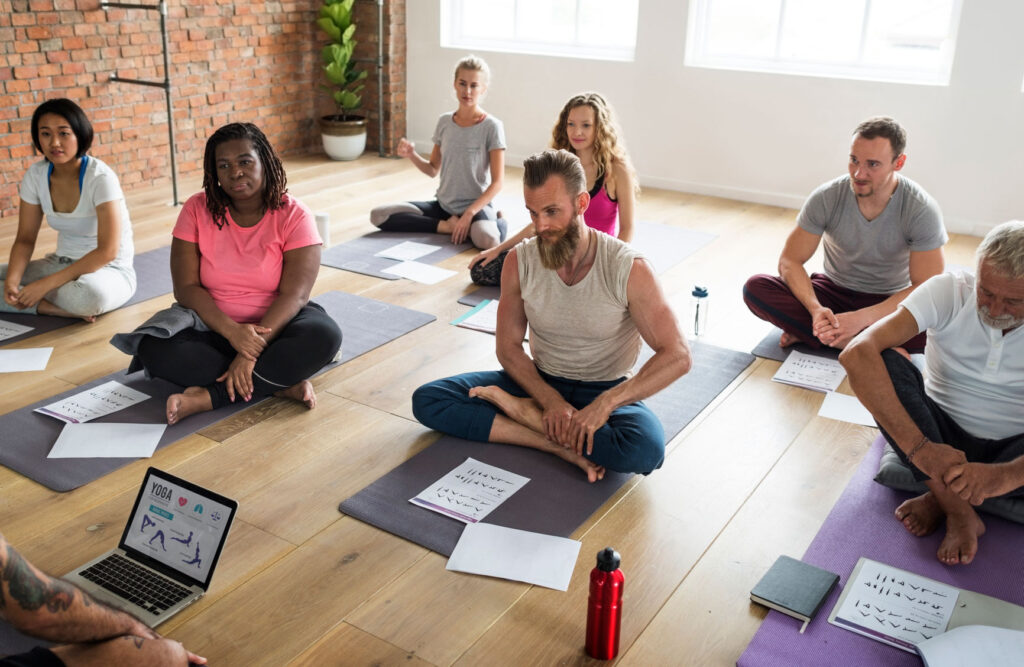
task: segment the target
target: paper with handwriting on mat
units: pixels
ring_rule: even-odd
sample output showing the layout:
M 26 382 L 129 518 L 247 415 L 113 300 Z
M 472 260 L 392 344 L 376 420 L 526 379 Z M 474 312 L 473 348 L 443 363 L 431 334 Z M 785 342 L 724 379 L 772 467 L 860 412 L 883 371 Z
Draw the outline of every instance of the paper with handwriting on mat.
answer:
M 451 324 L 461 327 L 493 334 L 496 332 L 498 304 L 498 300 L 484 300 L 469 311 L 451 322 Z
M 464 462 L 412 498 L 409 502 L 466 523 L 477 523 L 531 480 L 524 477 L 467 457 Z
M 435 284 L 456 274 L 455 271 L 445 269 L 428 264 L 412 261 L 405 261 L 387 268 L 381 272 L 399 276 L 424 284 Z
M 871 414 L 856 397 L 831 391 L 826 393 L 825 398 L 819 410 L 818 415 L 826 418 L 872 427 L 878 427 Z
M 447 563 L 446 569 L 525 582 L 563 591 L 567 590 L 582 542 L 570 539 L 484 523 L 471 523 L 466 526 Z
M 18 372 L 42 370 L 46 369 L 53 347 L 40 348 L 12 349 L 0 350 L 0 372 Z
M 415 260 L 439 250 L 441 250 L 442 246 L 428 244 L 412 241 L 405 241 L 389 248 L 376 252 L 374 256 L 387 258 L 402 261 L 410 261 Z
M 24 334 L 33 329 L 32 327 L 4 320 L 0 320 L 0 341 Z
M 113 380 L 42 407 L 36 408 L 35 412 L 48 415 L 69 423 L 82 423 L 118 411 L 147 399 L 149 395 L 126 386 L 116 381 Z
M 835 391 L 842 382 L 846 375 L 845 371 L 838 360 L 805 353 L 794 350 L 789 355 L 772 378 L 773 381 L 792 385 L 823 392 Z
M 142 458 L 152 456 L 166 428 L 166 424 L 94 423 L 78 424 L 68 423 L 62 430 L 47 458 Z
M 830 623 L 907 651 L 914 652 L 914 645 L 945 632 L 961 590 L 952 586 L 863 557 L 857 576 L 847 581 L 841 606 L 830 615 Z

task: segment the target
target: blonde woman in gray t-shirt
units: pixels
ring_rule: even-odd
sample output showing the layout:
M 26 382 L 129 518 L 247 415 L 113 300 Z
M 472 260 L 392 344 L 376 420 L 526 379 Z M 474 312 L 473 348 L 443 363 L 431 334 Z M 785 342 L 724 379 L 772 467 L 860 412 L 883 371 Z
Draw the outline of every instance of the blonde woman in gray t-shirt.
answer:
M 400 140 L 396 151 L 399 156 L 407 158 L 422 172 L 431 178 L 440 175 L 440 181 L 435 200 L 397 203 L 374 208 L 370 215 L 371 222 L 383 231 L 450 233 L 452 243 L 459 244 L 469 239 L 480 250 L 496 246 L 504 239 L 507 227 L 504 221 L 495 215 L 491 202 L 501 189 L 503 181 L 505 140 L 503 126 L 500 120 L 486 112 L 479 104 L 486 92 L 490 76 L 488 67 L 483 60 L 474 56 L 467 56 L 458 62 L 455 70 L 454 87 L 458 103 L 456 111 L 441 114 L 433 135 L 434 146 L 428 160 L 416 153 L 413 143 L 404 138 Z

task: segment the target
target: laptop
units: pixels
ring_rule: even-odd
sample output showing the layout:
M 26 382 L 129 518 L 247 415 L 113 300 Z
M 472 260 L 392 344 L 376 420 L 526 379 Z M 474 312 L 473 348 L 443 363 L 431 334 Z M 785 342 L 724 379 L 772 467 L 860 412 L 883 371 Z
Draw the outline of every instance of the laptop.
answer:
M 150 627 L 155 627 L 206 594 L 237 508 L 237 502 L 150 466 L 146 473 L 118 547 L 69 573 L 64 579 L 80 587 L 98 600 L 133 614 Z

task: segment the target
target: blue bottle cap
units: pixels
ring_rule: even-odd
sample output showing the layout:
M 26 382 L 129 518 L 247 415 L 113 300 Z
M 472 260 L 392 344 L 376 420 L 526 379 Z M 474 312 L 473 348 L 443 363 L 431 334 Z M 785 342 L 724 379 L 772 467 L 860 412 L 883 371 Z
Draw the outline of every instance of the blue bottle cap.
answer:
M 693 297 L 702 298 L 708 296 L 708 291 L 706 287 L 695 286 L 691 294 Z

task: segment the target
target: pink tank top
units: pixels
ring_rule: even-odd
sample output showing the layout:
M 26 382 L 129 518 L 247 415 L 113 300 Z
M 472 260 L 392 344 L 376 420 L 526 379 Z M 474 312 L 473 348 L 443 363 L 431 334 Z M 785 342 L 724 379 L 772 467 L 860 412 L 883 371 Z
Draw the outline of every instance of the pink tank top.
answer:
M 597 178 L 594 188 L 590 191 L 591 201 L 584 214 L 584 219 L 587 226 L 615 237 L 618 230 L 618 203 L 609 197 L 604 186 L 604 174 Z

